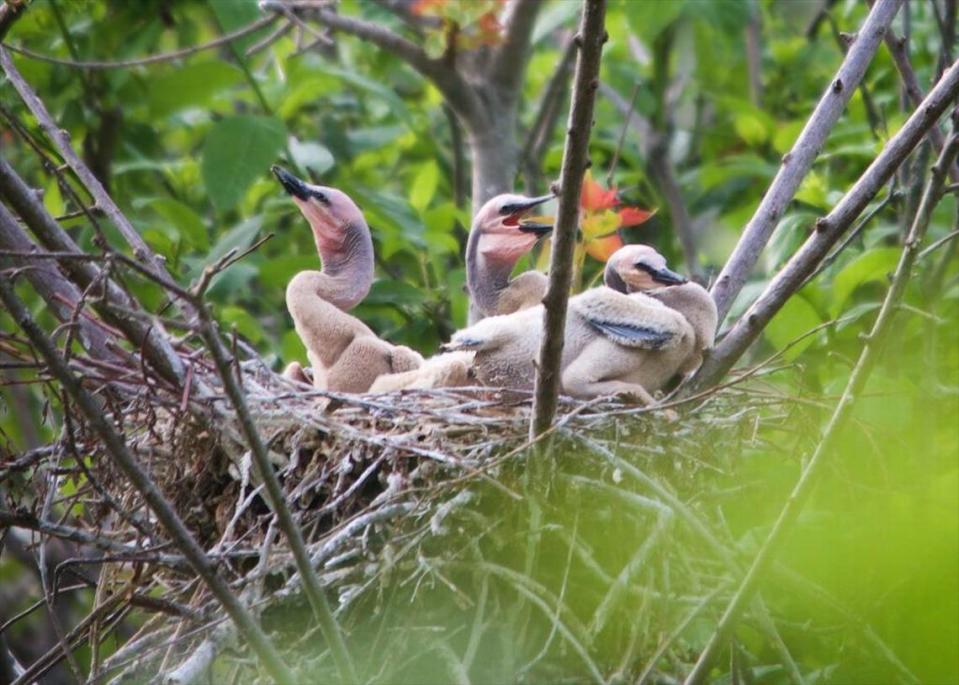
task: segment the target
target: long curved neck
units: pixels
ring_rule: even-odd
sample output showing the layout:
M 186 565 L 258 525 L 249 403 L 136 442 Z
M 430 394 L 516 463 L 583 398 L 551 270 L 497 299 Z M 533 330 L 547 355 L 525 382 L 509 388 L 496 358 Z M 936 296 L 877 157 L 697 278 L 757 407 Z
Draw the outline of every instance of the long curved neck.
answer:
M 466 275 L 467 285 L 471 300 L 471 308 L 475 307 L 484 316 L 489 315 L 495 311 L 500 293 L 509 286 L 511 274 L 517 260 L 508 257 L 499 259 L 483 253 L 480 246 L 482 236 L 479 230 L 474 229 L 470 232 L 466 253 L 467 271 Z
M 316 242 L 323 268 L 317 283 L 317 295 L 343 311 L 351 309 L 364 299 L 368 293 L 373 282 L 374 262 L 372 241 L 368 227 L 364 224 L 353 223 L 345 228 L 342 241 L 338 241 L 335 245 L 322 240 L 317 236 Z

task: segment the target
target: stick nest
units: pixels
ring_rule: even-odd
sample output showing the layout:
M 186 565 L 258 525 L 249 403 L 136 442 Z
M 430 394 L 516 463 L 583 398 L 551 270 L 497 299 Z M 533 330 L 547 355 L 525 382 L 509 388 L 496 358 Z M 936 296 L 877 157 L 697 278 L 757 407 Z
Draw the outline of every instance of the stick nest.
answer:
M 709 518 L 707 503 L 737 469 L 729 455 L 748 455 L 760 423 L 788 425 L 798 409 L 759 392 L 730 387 L 679 407 L 679 417 L 611 401 L 562 401 L 554 430 L 535 444 L 528 442 L 529 396 L 482 388 L 406 392 L 379 396 L 355 396 L 306 390 L 270 372 L 257 359 L 237 366 L 249 405 L 358 664 L 371 682 L 446 682 L 470 672 L 478 682 L 567 679 L 605 682 L 615 675 L 634 678 L 645 668 L 664 683 L 696 650 L 677 635 L 663 645 L 665 630 L 721 602 L 724 593 L 704 591 L 731 570 L 725 535 Z M 196 374 L 215 390 L 211 400 L 187 403 L 153 383 L 150 392 L 112 400 L 114 419 L 167 497 L 247 605 L 254 606 L 306 680 L 336 682 L 331 658 L 312 624 L 284 538 L 278 535 L 239 425 L 211 370 Z M 256 663 L 237 645 L 232 626 L 151 517 L 149 509 L 116 471 L 94 437 L 74 418 L 77 453 L 91 455 L 85 510 L 71 522 L 111 545 L 99 581 L 98 596 L 123 598 L 97 618 L 101 631 L 122 612 L 143 610 L 138 629 L 102 665 L 101 672 L 122 681 L 192 682 L 207 672 L 247 681 L 257 678 Z

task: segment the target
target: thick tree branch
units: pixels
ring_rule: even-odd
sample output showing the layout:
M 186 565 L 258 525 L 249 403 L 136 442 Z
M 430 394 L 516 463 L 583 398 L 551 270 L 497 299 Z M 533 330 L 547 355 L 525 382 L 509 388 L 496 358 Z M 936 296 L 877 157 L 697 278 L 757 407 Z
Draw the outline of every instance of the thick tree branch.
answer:
M 845 106 L 863 77 L 887 29 L 903 0 L 878 0 L 870 13 L 845 57 L 835 77 L 826 90 L 792 149 L 783 158 L 780 169 L 753 216 L 745 228 L 737 245 L 711 290 L 722 321 L 742 288 L 783 213 L 815 160 L 829 132 L 844 110 Z
M 12 26 L 26 8 L 26 0 L 0 0 L 0 41 L 1 43 Z
M 566 143 L 561 170 L 559 202 L 553 239 L 548 288 L 543 301 L 545 307 L 543 338 L 538 357 L 530 435 L 532 440 L 550 428 L 556 409 L 560 383 L 560 362 L 563 350 L 566 315 L 573 270 L 573 256 L 578 228 L 579 206 L 583 177 L 589 165 L 588 152 L 603 44 L 607 38 L 604 26 L 606 7 L 606 0 L 584 0 L 577 41 L 579 49 L 575 72 Z
M 387 28 L 357 18 L 340 15 L 327 8 L 321 8 L 314 11 L 310 16 L 329 28 L 364 40 L 401 59 L 433 82 L 444 95 L 452 108 L 467 122 L 475 121 L 479 109 L 475 92 L 458 72 L 439 59 L 434 59 L 428 56 L 424 49 Z M 282 0 L 262 0 L 260 4 L 261 10 L 282 12 L 285 4 Z
M 30 340 L 34 348 L 44 360 L 53 376 L 59 381 L 86 419 L 91 430 L 97 434 L 105 450 L 149 506 L 196 573 L 202 578 L 236 625 L 272 678 L 280 683 L 293 685 L 295 678 L 253 616 L 240 602 L 154 482 L 139 464 L 123 440 L 110 423 L 102 405 L 84 388 L 50 340 L 36 323 L 7 280 L 0 278 L 0 298 L 7 310 Z
M 154 323 L 148 325 L 119 310 L 135 311 L 140 308 L 126 293 L 110 279 L 105 277 L 96 266 L 85 260 L 64 259 L 59 262 L 70 278 L 77 286 L 84 289 L 97 282 L 102 283 L 106 294 L 93 305 L 105 322 L 121 331 L 135 345 L 143 351 L 147 359 L 162 377 L 177 386 L 181 386 L 186 373 L 183 363 L 158 325 Z M 78 246 L 48 213 L 33 191 L 29 188 L 4 159 L 0 156 L 0 196 L 5 197 L 11 207 L 24 221 L 40 242 L 50 251 L 83 254 Z
M 952 104 L 959 93 L 959 60 L 943 76 L 922 103 L 849 191 L 827 216 L 818 220 L 814 231 L 804 244 L 769 284 L 757 300 L 736 323 L 706 360 L 689 387 L 690 391 L 713 384 L 727 372 L 789 298 L 798 290 L 856 218 L 937 121 L 947 107 Z
M 107 193 L 102 184 L 75 152 L 71 146 L 68 133 L 56 126 L 46 107 L 15 67 L 8 51 L 0 45 L 0 65 L 23 101 L 34 115 L 43 131 L 56 146 L 63 158 L 90 193 L 96 204 L 110 219 L 132 250 L 135 258 L 143 263 L 164 283 L 173 282 L 160 257 L 154 253 Z M 188 315 L 194 314 L 188 311 Z
M 947 172 L 959 149 L 959 109 L 954 118 L 954 130 L 933 168 L 932 177 L 927 185 L 879 314 L 868 336 L 844 391 L 813 453 L 771 530 L 730 601 L 711 638 L 685 682 L 689 685 L 705 682 L 718 652 L 727 642 L 742 611 L 753 596 L 759 579 L 767 569 L 798 518 L 823 469 L 827 455 L 835 454 L 834 444 L 850 415 L 855 400 L 863 390 L 882 346 L 883 340 L 893 321 L 911 275 L 911 271 L 934 208 L 941 197 Z
M 539 10 L 543 3 L 539 0 L 512 0 L 502 21 L 505 28 L 503 39 L 494 52 L 489 68 L 490 81 L 509 93 L 516 94 L 522 84 L 531 50 L 531 37 Z
M 28 258 L 12 258 L 8 256 L 0 256 L 0 267 L 6 262 L 26 264 L 23 273 L 36 291 L 60 321 L 69 321 L 74 314 L 74 308 L 81 300 L 81 293 L 72 283 L 65 278 L 50 260 L 32 260 Z M 25 253 L 34 253 L 38 248 L 26 235 L 6 208 L 0 205 L 0 248 Z M 115 360 L 116 356 L 108 347 L 108 337 L 102 328 L 80 315 L 76 324 L 81 344 L 94 357 L 107 360 Z

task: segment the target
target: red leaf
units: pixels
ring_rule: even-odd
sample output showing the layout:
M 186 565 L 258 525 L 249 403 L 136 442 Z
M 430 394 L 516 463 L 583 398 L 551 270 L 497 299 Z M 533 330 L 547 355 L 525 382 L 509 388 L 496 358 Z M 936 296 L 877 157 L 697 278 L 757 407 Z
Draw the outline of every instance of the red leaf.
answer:
M 621 226 L 626 227 L 636 226 L 646 222 L 656 213 L 656 210 L 646 210 L 636 207 L 625 207 L 618 212 L 621 219 Z
M 605 190 L 600 183 L 593 181 L 591 172 L 587 171 L 584 177 L 582 187 L 580 204 L 582 208 L 589 212 L 596 211 L 601 211 L 615 207 L 619 203 L 616 194 L 616 189 Z

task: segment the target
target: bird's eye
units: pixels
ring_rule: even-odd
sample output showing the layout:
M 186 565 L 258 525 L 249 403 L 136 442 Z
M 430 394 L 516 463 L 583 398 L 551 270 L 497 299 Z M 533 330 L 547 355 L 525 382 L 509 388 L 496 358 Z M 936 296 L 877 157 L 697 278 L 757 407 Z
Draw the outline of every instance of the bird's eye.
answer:
M 636 261 L 633 266 L 638 270 L 651 274 L 656 270 L 651 266 L 641 261 Z
M 317 190 L 311 190 L 310 192 L 312 197 L 316 199 L 319 203 L 325 206 L 329 206 L 330 202 L 329 198 L 322 192 Z
M 520 208 L 515 204 L 504 204 L 499 210 L 499 214 L 503 216 L 508 216 L 516 213 Z

